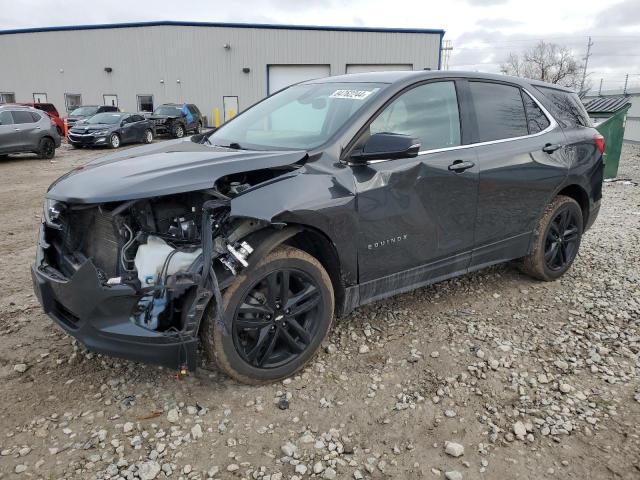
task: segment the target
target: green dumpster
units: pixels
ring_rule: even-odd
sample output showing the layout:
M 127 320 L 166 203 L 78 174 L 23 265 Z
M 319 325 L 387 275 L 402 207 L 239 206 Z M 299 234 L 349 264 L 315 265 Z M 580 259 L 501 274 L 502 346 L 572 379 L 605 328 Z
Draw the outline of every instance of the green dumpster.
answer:
M 628 109 L 632 106 L 628 96 L 618 96 L 614 97 L 606 96 L 601 96 L 589 100 L 585 105 L 587 112 L 594 123 L 595 128 L 602 134 L 605 140 L 604 164 L 605 162 L 604 177 L 608 179 L 616 178 L 620 159 Z

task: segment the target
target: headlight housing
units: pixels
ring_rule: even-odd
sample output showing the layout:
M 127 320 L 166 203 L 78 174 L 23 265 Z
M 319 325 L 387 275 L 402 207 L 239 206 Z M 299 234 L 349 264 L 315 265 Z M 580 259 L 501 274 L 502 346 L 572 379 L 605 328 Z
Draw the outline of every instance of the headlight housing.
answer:
M 104 129 L 102 130 L 96 130 L 92 132 L 91 133 L 95 135 L 104 135 L 108 133 L 108 130 Z
M 56 200 L 46 198 L 44 202 L 43 209 L 43 219 L 47 226 L 57 229 L 61 229 L 60 218 L 66 208 L 66 204 L 63 203 Z

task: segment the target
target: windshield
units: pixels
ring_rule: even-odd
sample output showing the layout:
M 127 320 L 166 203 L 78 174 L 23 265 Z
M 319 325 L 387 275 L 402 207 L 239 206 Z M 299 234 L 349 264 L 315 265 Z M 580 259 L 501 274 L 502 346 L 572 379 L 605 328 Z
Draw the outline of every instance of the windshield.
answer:
M 85 107 L 81 107 L 77 108 L 71 112 L 71 115 L 83 116 L 92 115 L 96 113 L 99 107 L 95 106 L 83 106 Z
M 181 114 L 181 108 L 174 106 L 160 106 L 152 113 L 155 115 L 178 116 L 182 115 Z
M 237 148 L 271 149 L 275 148 L 292 149 L 311 149 L 323 144 L 360 109 L 371 101 L 386 85 L 377 83 L 316 83 L 318 84 L 297 85 L 289 88 L 266 99 L 243 113 L 231 122 L 222 126 L 207 138 L 210 144 L 228 146 L 235 144 Z
M 117 113 L 100 113 L 90 118 L 87 122 L 89 124 L 116 124 L 120 122 L 122 115 Z

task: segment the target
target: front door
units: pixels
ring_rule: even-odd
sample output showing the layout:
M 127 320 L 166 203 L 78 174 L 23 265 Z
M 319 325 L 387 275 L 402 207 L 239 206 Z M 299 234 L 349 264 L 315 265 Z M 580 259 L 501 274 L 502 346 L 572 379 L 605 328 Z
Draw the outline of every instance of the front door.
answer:
M 7 153 L 16 151 L 18 141 L 20 136 L 18 127 L 14 123 L 11 111 L 7 110 L 0 111 L 0 153 Z
M 419 85 L 398 96 L 371 123 L 365 135 L 384 132 L 404 134 L 420 139 L 421 153 L 415 158 L 381 161 L 365 165 L 352 167 L 356 184 L 359 221 L 358 258 L 359 265 L 360 299 L 366 301 L 383 296 L 387 293 L 415 287 L 466 270 L 470 261 L 474 240 L 478 178 L 474 149 L 461 147 L 462 139 L 456 87 L 454 81 L 439 81 Z

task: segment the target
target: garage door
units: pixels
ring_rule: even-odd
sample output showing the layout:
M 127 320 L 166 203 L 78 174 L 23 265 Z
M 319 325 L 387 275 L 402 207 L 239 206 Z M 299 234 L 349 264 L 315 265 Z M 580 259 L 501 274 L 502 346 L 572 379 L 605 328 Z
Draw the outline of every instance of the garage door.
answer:
M 347 64 L 346 73 L 362 73 L 380 71 L 404 71 L 413 69 L 413 64 Z
M 290 85 L 307 80 L 330 76 L 330 65 L 268 65 L 268 93 L 270 94 Z

